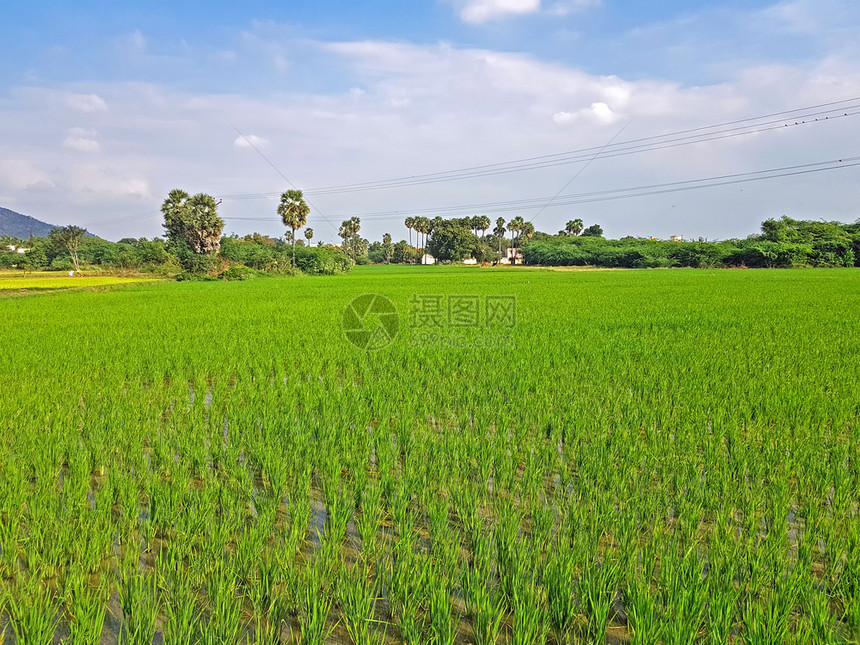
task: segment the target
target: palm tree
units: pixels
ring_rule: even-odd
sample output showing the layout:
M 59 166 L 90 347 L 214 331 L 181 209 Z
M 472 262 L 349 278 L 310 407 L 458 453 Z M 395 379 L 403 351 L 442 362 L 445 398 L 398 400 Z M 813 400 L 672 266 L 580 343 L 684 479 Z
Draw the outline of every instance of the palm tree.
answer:
M 390 264 L 390 261 L 392 253 L 392 238 L 389 232 L 383 235 L 383 249 L 387 264 Z
M 476 229 L 481 230 L 481 234 L 482 240 L 485 236 L 485 232 L 490 228 L 491 222 L 490 218 L 487 216 L 479 216 L 479 225 Z
M 314 232 L 312 228 L 309 227 L 305 229 L 304 237 L 306 238 L 308 247 L 312 246 L 311 245 L 311 239 L 313 238 Z
M 411 217 L 405 217 L 405 224 L 409 232 L 409 243 L 412 247 L 411 238 L 411 234 L 415 224 L 415 218 Z
M 416 251 L 422 249 L 423 247 L 421 235 L 424 233 L 425 227 L 426 218 L 418 216 L 414 218 L 413 226 L 416 232 Z
M 508 228 L 511 233 L 511 243 L 513 250 L 511 261 L 511 264 L 515 264 L 516 260 L 517 246 L 517 242 L 519 238 L 519 233 L 525 225 L 525 222 L 521 216 L 518 216 L 509 221 Z
M 578 218 L 573 220 L 568 221 L 565 227 L 565 231 L 567 235 L 578 236 L 582 232 L 584 225 L 581 219 Z
M 292 233 L 292 265 L 295 266 L 295 247 L 296 231 L 305 226 L 310 209 L 304 200 L 301 190 L 288 190 L 281 195 L 281 199 L 278 208 L 278 212 L 285 226 L 291 229 Z
M 506 232 L 505 223 L 504 218 L 500 217 L 496 219 L 496 226 L 494 230 L 493 229 L 493 234 L 497 236 L 499 241 L 499 259 L 501 259 L 502 249 L 502 241 Z

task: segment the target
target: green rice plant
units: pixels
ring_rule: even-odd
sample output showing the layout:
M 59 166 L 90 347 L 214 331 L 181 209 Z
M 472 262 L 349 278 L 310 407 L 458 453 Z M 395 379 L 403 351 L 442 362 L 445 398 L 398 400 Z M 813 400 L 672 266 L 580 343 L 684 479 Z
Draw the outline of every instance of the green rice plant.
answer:
M 302 612 L 299 619 L 300 629 L 300 645 L 322 645 L 334 630 L 336 623 L 328 627 L 329 617 L 333 600 L 326 587 L 324 575 L 320 566 L 315 565 L 308 568 L 305 572 L 305 577 L 302 583 L 303 590 L 302 601 Z
M 380 505 L 381 499 L 381 489 L 376 481 L 372 481 L 362 490 L 361 511 L 358 518 L 357 527 L 362 542 L 361 549 L 362 554 L 367 560 L 375 559 L 377 554 L 378 535 L 382 518 L 382 513 Z
M 517 586 L 514 590 L 512 644 L 517 645 L 539 645 L 545 642 L 547 634 L 547 628 L 544 609 L 545 599 L 540 588 L 534 582 Z
M 59 616 L 52 593 L 37 581 L 30 579 L 18 586 L 13 594 L 9 594 L 8 607 L 9 622 L 17 643 L 21 645 L 50 645 L 53 641 L 54 633 L 59 623 Z
M 338 594 L 343 613 L 343 618 L 346 629 L 354 645 L 370 645 L 373 641 L 371 635 L 377 598 L 377 587 L 369 578 L 369 573 L 366 565 L 360 566 L 356 565 L 351 571 L 343 570 L 340 576 L 338 586 Z
M 287 540 L 288 548 L 294 554 L 298 551 L 307 534 L 309 518 L 310 518 L 310 501 L 307 488 L 303 485 L 294 491 L 294 495 L 288 502 L 290 517 L 290 531 Z
M 709 592 L 706 611 L 708 642 L 714 645 L 728 642 L 737 622 L 738 608 L 742 594 L 742 588 L 734 582 L 738 571 L 737 565 L 732 561 L 728 561 L 720 566 L 715 565 L 710 568 L 708 575 L 708 586 Z
M 826 645 L 844 642 L 839 633 L 839 622 L 831 611 L 830 604 L 831 600 L 825 592 L 814 589 L 808 589 L 802 602 L 803 608 L 803 622 L 799 634 L 806 642 L 819 643 Z
M 452 605 L 450 597 L 451 593 L 451 581 L 441 572 L 432 567 L 426 582 L 428 590 L 428 599 L 430 619 L 429 626 L 430 642 L 436 645 L 453 645 L 456 638 L 458 620 L 454 618 Z
M 638 579 L 634 582 L 630 583 L 624 593 L 624 602 L 628 617 L 628 627 L 632 634 L 632 642 L 636 645 L 655 645 L 662 642 L 664 624 L 661 619 L 656 595 L 650 587 L 649 581 Z
M 708 590 L 708 583 L 705 579 L 705 564 L 698 556 L 696 544 L 683 554 L 678 556 L 673 539 L 663 551 L 660 564 L 661 589 L 663 593 L 663 618 L 666 625 L 663 638 L 666 644 L 679 645 L 696 641 L 703 629 Z
M 790 575 L 782 578 L 778 578 L 775 585 L 764 595 L 750 600 L 743 611 L 743 628 L 744 640 L 751 645 L 756 645 L 768 643 L 787 642 L 792 629 L 792 617 L 800 597 L 800 577 L 796 575 Z
M 255 571 L 248 583 L 246 595 L 250 601 L 253 614 L 254 633 L 255 641 L 261 643 L 278 643 L 279 637 L 283 624 L 282 609 L 283 603 L 279 588 L 281 581 L 281 575 L 280 565 L 276 557 L 270 551 L 266 551 L 259 559 L 256 565 Z
M 210 606 L 209 621 L 200 625 L 201 635 L 201 642 L 205 645 L 232 645 L 237 642 L 242 628 L 242 607 L 240 599 L 237 595 L 237 588 L 235 576 L 231 565 L 220 559 L 209 573 L 206 580 L 206 586 Z
M 106 586 L 102 585 L 92 590 L 85 575 L 73 575 L 66 585 L 65 599 L 68 619 L 69 636 L 67 642 L 71 645 L 98 645 L 101 641 L 106 616 L 108 596 Z
M 497 503 L 496 514 L 495 536 L 497 559 L 497 571 L 500 588 L 508 606 L 509 610 L 513 611 L 514 590 L 524 583 L 529 557 L 527 545 L 518 538 L 522 520 L 520 511 L 508 499 Z
M 554 634 L 557 642 L 564 643 L 573 627 L 578 614 L 576 570 L 576 564 L 570 543 L 565 537 L 556 541 L 547 556 L 547 562 L 543 576 L 547 602 L 546 613 L 547 622 Z
M 174 573 L 165 584 L 163 593 L 165 598 L 163 603 L 166 620 L 163 632 L 165 642 L 188 643 L 193 642 L 193 636 L 197 634 L 200 620 L 200 613 L 196 605 L 195 596 L 191 578 L 180 573 Z
M 119 590 L 119 596 L 123 614 L 121 629 L 118 642 L 122 645 L 151 645 L 156 631 L 156 624 L 159 614 L 160 604 L 158 596 L 155 577 L 150 575 L 145 576 L 125 566 L 122 574 L 122 578 Z
M 420 600 L 420 589 L 417 587 L 412 587 L 401 593 L 398 601 L 397 622 L 403 642 L 409 645 L 419 645 L 424 642 L 425 629 L 424 622 L 419 613 L 421 603 Z
M 506 616 L 505 603 L 500 593 L 492 593 L 487 582 L 471 582 L 467 605 L 467 609 L 472 618 L 472 626 L 476 645 L 495 645 L 499 639 L 502 624 Z
M 587 632 L 591 643 L 605 643 L 609 615 L 612 609 L 620 571 L 617 563 L 611 560 L 604 560 L 600 562 L 595 560 L 583 567 L 580 573 L 579 593 L 587 618 Z

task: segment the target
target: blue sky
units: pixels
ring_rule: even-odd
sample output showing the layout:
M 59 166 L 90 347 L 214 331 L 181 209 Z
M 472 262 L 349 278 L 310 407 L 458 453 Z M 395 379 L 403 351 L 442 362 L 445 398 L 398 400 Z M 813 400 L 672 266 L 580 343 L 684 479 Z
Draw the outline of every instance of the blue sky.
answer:
M 314 188 L 416 175 L 541 156 L 860 97 L 860 58 L 855 34 L 860 32 L 860 7 L 852 0 L 787 0 L 622 2 L 618 0 L 416 0 L 412 2 L 194 2 L 97 2 L 5 3 L 0 41 L 0 205 L 58 224 L 77 222 L 108 238 L 161 234 L 158 206 L 172 187 L 222 196 L 228 231 L 282 234 L 271 195 L 287 188 L 286 179 L 309 192 L 313 206 L 311 220 L 319 239 L 333 240 L 341 218 L 364 214 L 363 233 L 374 239 L 389 231 L 398 239 L 407 236 L 402 221 L 411 211 L 475 206 L 475 214 L 492 203 L 548 199 L 576 176 L 560 197 L 810 163 L 855 155 L 859 116 L 642 154 L 498 175 L 377 190 L 314 193 Z M 753 234 L 762 218 L 783 215 L 852 221 L 860 216 L 857 172 L 846 169 L 816 175 L 616 201 L 504 211 L 503 216 L 535 217 L 538 229 L 555 232 L 574 216 L 602 224 L 608 234 L 725 238 Z

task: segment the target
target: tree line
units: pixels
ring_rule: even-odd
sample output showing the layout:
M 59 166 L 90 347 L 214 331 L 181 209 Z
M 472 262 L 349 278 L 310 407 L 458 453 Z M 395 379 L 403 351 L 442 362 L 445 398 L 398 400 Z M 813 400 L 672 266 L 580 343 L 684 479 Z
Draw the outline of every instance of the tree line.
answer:
M 860 220 L 854 224 L 797 220 L 787 217 L 763 221 L 760 235 L 722 241 L 665 241 L 627 236 L 617 240 L 604 239 L 600 224 L 585 225 L 582 219 L 572 219 L 556 234 L 541 232 L 522 217 L 492 219 L 485 215 L 457 218 L 405 217 L 408 240 L 395 241 L 387 231 L 378 242 L 361 236 L 361 219 L 355 216 L 343 221 L 339 228 L 340 245 L 311 245 L 315 231 L 306 225 L 310 210 L 300 190 L 287 190 L 282 195 L 276 210 L 286 230 L 282 239 L 257 234 L 223 236 L 224 222 L 218 214 L 218 202 L 208 194 L 192 195 L 178 189 L 170 191 L 161 208 L 166 239 L 125 238 L 116 243 L 89 236 L 84 228 L 73 226 L 54 228 L 47 237 L 26 240 L 0 236 L 0 267 L 80 271 L 83 266 L 215 277 L 251 277 L 255 272 L 335 274 L 349 271 L 354 264 L 413 264 L 427 261 L 449 263 L 473 259 L 478 263 L 517 262 L 533 265 L 639 268 L 660 267 L 737 267 L 766 268 L 808 266 L 833 267 L 860 266 Z

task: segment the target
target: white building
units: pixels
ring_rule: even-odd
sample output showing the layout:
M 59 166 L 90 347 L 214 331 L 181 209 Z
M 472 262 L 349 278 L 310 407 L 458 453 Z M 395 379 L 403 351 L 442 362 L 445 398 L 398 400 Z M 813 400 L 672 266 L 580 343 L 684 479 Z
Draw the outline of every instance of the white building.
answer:
M 435 264 L 435 258 L 431 255 L 426 253 L 421 257 L 420 262 L 420 264 L 424 265 L 428 265 Z
M 511 264 L 511 260 L 514 258 L 517 264 L 523 264 L 523 255 L 516 249 L 510 248 L 505 249 L 505 253 L 498 263 L 503 264 Z

